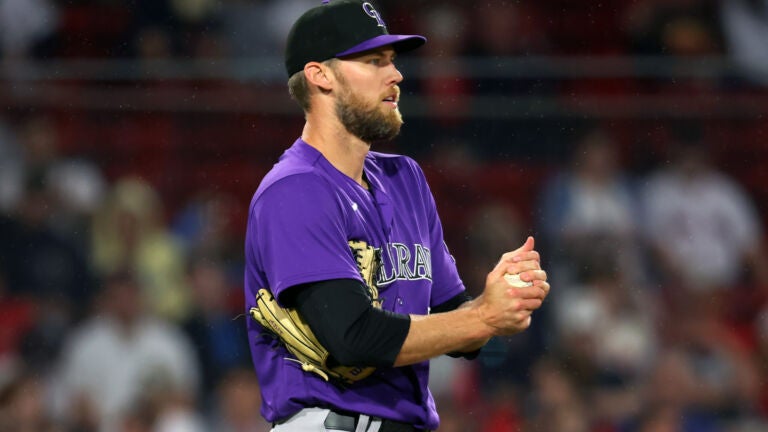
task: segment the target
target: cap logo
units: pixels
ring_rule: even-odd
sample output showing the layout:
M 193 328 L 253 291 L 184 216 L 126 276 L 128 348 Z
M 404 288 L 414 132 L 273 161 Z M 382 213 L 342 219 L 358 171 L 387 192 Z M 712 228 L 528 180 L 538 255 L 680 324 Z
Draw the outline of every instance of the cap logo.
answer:
M 370 17 L 377 21 L 379 27 L 387 28 L 383 20 L 380 15 L 375 9 L 372 4 L 368 2 L 364 2 L 362 5 L 364 12 Z

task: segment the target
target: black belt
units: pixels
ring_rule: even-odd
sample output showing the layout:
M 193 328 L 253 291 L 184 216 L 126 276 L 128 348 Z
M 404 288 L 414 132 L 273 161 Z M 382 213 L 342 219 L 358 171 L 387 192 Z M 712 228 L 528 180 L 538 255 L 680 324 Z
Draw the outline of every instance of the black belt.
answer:
M 330 411 L 324 422 L 325 428 L 331 430 L 354 432 L 359 419 L 359 414 L 350 413 L 344 414 L 334 411 Z M 382 419 L 382 423 L 379 432 L 430 432 L 427 430 L 419 429 L 412 425 L 387 419 Z

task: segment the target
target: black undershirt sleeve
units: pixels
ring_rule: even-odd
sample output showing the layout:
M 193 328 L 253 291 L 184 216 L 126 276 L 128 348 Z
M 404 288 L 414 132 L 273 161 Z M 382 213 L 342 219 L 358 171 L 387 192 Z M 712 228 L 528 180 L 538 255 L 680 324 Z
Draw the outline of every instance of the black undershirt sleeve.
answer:
M 456 309 L 464 303 L 472 300 L 473 298 L 465 291 L 430 309 L 430 313 L 434 314 L 435 313 L 448 312 Z M 469 352 L 450 352 L 445 354 L 451 357 L 457 358 L 461 357 L 470 360 L 475 359 L 480 354 L 480 349 Z
M 400 351 L 410 328 L 410 316 L 373 308 L 365 286 L 360 281 L 352 279 L 334 279 L 295 286 L 285 291 L 281 296 L 281 300 L 286 306 L 295 307 L 308 323 L 318 339 L 328 350 L 331 357 L 330 361 L 349 366 L 362 366 L 391 367 Z M 464 292 L 430 309 L 432 313 L 448 312 L 456 309 L 462 304 L 473 299 L 468 293 Z M 469 352 L 455 352 L 447 353 L 450 357 L 472 359 L 479 355 L 480 350 Z
M 295 307 L 304 318 L 320 342 L 330 352 L 331 362 L 351 366 L 391 367 L 400 351 L 410 328 L 410 317 L 373 307 L 366 288 L 361 281 L 350 279 L 335 279 L 300 285 L 290 288 L 281 295 L 281 300 L 286 306 Z
M 472 300 L 473 298 L 465 291 L 432 308 L 431 309 L 430 313 L 435 313 L 448 312 L 456 309 L 464 303 Z

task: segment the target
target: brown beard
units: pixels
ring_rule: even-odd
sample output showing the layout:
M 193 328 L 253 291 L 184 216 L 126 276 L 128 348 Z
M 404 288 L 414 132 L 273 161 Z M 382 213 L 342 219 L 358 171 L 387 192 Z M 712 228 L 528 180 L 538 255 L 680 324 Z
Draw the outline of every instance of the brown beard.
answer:
M 339 73 L 338 80 L 341 85 L 336 103 L 336 112 L 339 119 L 348 132 L 367 143 L 371 143 L 391 140 L 397 136 L 403 123 L 402 117 L 398 109 L 386 110 L 379 105 L 369 106 L 362 99 L 352 92 L 343 77 Z

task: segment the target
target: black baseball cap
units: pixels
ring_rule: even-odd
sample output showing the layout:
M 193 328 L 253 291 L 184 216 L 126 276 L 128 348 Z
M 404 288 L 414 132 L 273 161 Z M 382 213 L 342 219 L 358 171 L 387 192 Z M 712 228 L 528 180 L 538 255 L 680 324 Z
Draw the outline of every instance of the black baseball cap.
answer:
M 285 65 L 289 77 L 303 69 L 309 61 L 323 61 L 333 58 L 348 56 L 391 44 L 397 53 L 413 50 L 427 42 L 425 37 L 418 35 L 395 35 L 389 33 L 382 17 L 370 2 L 355 0 L 342 0 L 332 1 L 324 0 L 322 4 L 307 11 L 295 22 L 289 33 L 285 53 Z

